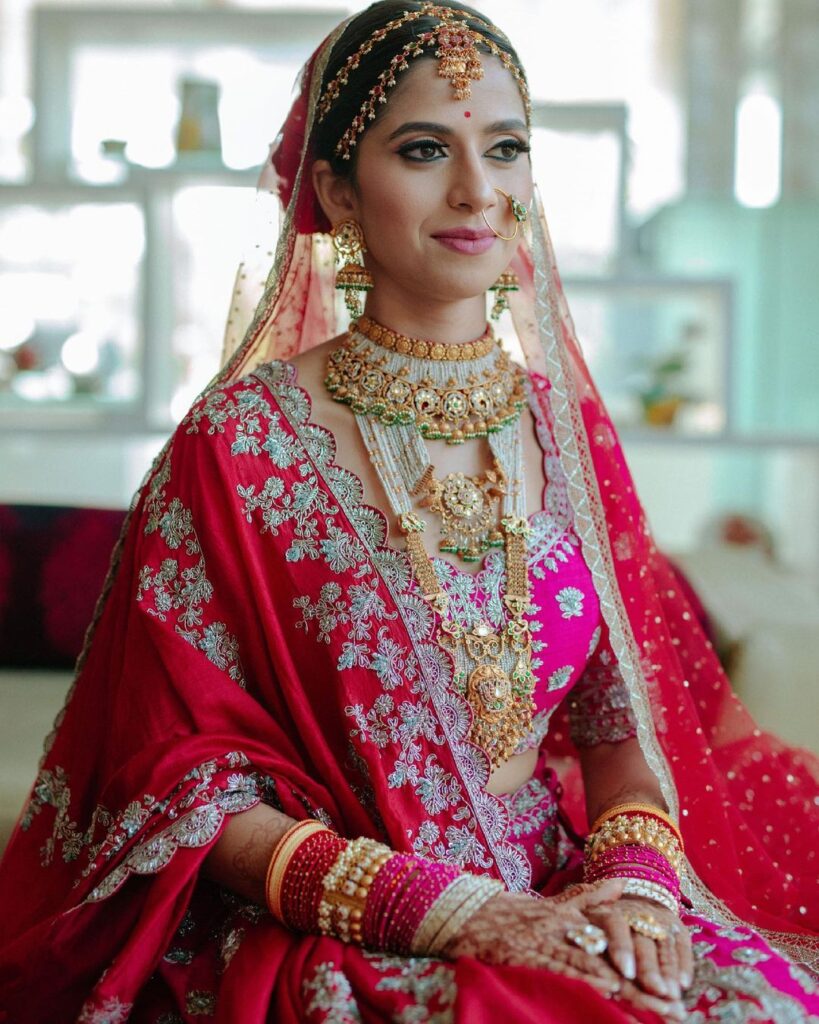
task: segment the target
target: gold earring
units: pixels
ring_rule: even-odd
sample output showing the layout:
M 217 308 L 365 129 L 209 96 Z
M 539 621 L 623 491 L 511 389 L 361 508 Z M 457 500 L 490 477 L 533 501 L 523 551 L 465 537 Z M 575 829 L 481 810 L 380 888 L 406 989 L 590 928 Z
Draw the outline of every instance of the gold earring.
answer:
M 519 281 L 515 271 L 507 270 L 501 274 L 497 280 L 488 290 L 495 293 L 495 299 L 490 314 L 491 319 L 497 321 L 503 312 L 509 308 L 507 293 L 519 290 Z
M 357 221 L 348 218 L 332 228 L 331 235 L 337 258 L 343 264 L 336 276 L 336 289 L 344 291 L 346 308 L 353 319 L 360 317 L 363 311 L 362 302 L 357 292 L 362 291 L 367 292 L 373 288 L 373 279 L 363 263 L 363 254 L 367 251 L 362 230 Z
M 514 240 L 517 236 L 520 224 L 525 222 L 528 218 L 528 210 L 525 204 L 499 187 L 494 187 L 494 191 L 499 193 L 506 198 L 509 204 L 510 210 L 515 221 L 515 228 L 513 233 L 508 236 L 503 235 L 490 224 L 485 210 L 480 211 L 487 226 L 497 237 L 505 241 Z

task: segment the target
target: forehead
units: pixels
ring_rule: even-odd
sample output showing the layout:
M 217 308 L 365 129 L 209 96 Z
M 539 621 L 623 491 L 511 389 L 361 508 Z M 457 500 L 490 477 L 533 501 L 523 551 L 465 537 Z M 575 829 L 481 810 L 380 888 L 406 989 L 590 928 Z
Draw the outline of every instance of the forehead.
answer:
M 381 108 L 378 119 L 366 135 L 392 131 L 398 125 L 406 121 L 433 121 L 454 127 L 465 126 L 479 128 L 482 123 L 506 120 L 516 117 L 526 121 L 525 108 L 517 83 L 512 75 L 494 55 L 480 53 L 484 74 L 482 79 L 471 82 L 471 97 L 463 100 L 456 99 L 450 82 L 438 74 L 439 61 L 431 57 L 420 58 L 401 75 L 385 106 Z M 463 116 L 467 110 L 471 114 L 468 120 Z

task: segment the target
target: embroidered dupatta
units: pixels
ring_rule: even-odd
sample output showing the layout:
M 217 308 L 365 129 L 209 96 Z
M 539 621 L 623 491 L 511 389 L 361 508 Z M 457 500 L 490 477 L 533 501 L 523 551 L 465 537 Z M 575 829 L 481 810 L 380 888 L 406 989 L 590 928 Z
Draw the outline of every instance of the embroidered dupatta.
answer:
M 429 609 L 408 594 L 408 563 L 402 551 L 388 546 L 382 513 L 363 504 L 360 482 L 340 465 L 329 433 L 310 419 L 309 399 L 282 360 L 333 335 L 332 270 L 325 227 L 309 183 L 311 128 L 320 76 L 335 36 L 314 54 L 274 156 L 276 190 L 287 206 L 274 263 L 259 297 L 246 283 L 255 279 L 250 264 L 241 269 L 226 341 L 227 367 L 187 416 L 137 495 L 78 675 L 0 873 L 0 1007 L 25 1008 L 25 1020 L 53 1020 L 57 1005 L 67 1019 L 125 1020 L 132 1003 L 150 999 L 150 984 L 198 892 L 201 863 L 228 815 L 264 800 L 295 817 L 319 816 L 349 835 L 366 834 L 501 877 L 513 889 L 527 886 L 527 869 L 507 839 L 503 804 L 484 790 L 489 762 L 467 739 L 470 710 L 447 686 L 452 666 L 436 643 Z M 537 392 L 557 442 L 581 542 L 638 723 L 640 745 L 683 829 L 690 865 L 686 891 L 696 910 L 714 920 L 750 922 L 802 963 L 816 963 L 816 761 L 759 730 L 735 696 L 647 528 L 617 437 L 583 362 L 564 300 L 542 211 L 536 201 L 530 238 L 515 260 L 523 289 L 513 300 L 514 325 L 530 370 L 548 378 L 552 387 Z M 320 968 L 328 941 L 292 936 L 269 920 L 222 954 L 219 1015 L 241 1010 L 246 1021 L 265 1020 L 270 1006 L 298 1015 L 295 991 Z M 455 972 L 499 1002 L 548 986 L 550 1020 L 610 1019 L 623 1016 L 580 984 L 519 969 L 502 972 L 460 963 Z M 348 949 L 341 954 L 352 973 L 406 970 Z M 569 764 L 575 756 L 556 728 L 550 747 Z

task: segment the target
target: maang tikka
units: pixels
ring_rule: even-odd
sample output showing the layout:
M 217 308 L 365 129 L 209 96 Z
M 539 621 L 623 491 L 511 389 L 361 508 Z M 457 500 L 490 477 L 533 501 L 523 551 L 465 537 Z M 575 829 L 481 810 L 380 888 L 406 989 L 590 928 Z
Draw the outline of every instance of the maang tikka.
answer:
M 364 311 L 358 291 L 367 292 L 373 288 L 373 279 L 363 263 L 363 254 L 367 251 L 362 230 L 358 222 L 353 219 L 347 219 L 334 226 L 331 235 L 337 258 L 343 264 L 336 276 L 336 289 L 344 291 L 346 308 L 352 318 L 358 318 Z

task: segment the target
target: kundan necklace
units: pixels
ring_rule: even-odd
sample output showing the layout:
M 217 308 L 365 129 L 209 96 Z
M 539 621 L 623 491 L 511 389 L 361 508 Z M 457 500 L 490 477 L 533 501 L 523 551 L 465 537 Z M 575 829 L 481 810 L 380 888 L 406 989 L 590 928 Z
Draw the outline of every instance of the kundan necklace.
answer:
M 526 400 L 523 371 L 513 364 L 488 327 L 481 339 L 461 345 L 437 343 L 398 334 L 363 316 L 351 324 L 343 343 L 330 355 L 325 385 L 336 400 L 350 405 L 354 412 L 378 417 L 385 424 L 415 424 L 422 436 L 457 444 L 474 437 L 485 437 L 518 418 Z
M 474 715 L 469 737 L 486 751 L 493 767 L 505 763 L 531 729 L 534 709 L 531 636 L 525 612 L 529 604 L 526 507 L 520 424 L 521 403 L 509 402 L 502 422 L 497 417 L 491 428 L 468 436 L 488 436 L 496 467 L 483 481 L 452 473 L 442 482 L 435 481 L 424 438 L 436 435 L 423 428 L 426 418 L 384 416 L 384 404 L 369 398 L 379 390 L 353 398 L 348 387 L 339 395 L 341 369 L 353 353 L 358 366 L 355 382 L 374 372 L 383 373 L 385 350 L 375 341 L 358 333 L 359 324 L 352 324 L 348 338 L 329 358 L 326 385 L 334 398 L 351 406 L 368 453 L 402 531 L 413 572 L 425 599 L 439 616 L 438 642 L 452 653 L 455 664 L 454 686 L 467 698 Z M 425 523 L 412 508 L 411 494 L 425 492 L 426 507 L 447 506 L 441 517 L 454 528 L 454 519 L 469 520 L 468 512 L 480 505 L 469 484 L 489 502 L 501 503 L 502 519 L 488 534 L 487 544 L 503 544 L 506 554 L 506 591 L 502 599 L 509 616 L 505 625 L 496 629 L 483 620 L 468 624 L 458 621 L 422 541 Z M 390 371 L 416 395 L 421 388 L 433 389 L 440 382 L 443 394 L 480 386 L 483 360 L 491 357 L 490 367 L 502 362 L 512 388 L 517 386 L 525 397 L 523 373 L 513 366 L 493 338 L 490 352 L 467 359 L 436 359 L 397 352 L 398 347 L 420 348 L 420 339 L 409 339 L 380 328 L 392 343 L 385 354 L 402 356 L 405 362 Z M 462 347 L 423 342 L 428 353 L 444 348 L 447 355 L 460 353 Z M 494 518 L 484 514 L 477 536 Z M 454 497 L 443 497 L 448 482 Z M 461 533 L 460 540 L 470 541 L 469 533 Z M 339 350 L 348 354 L 338 359 Z

